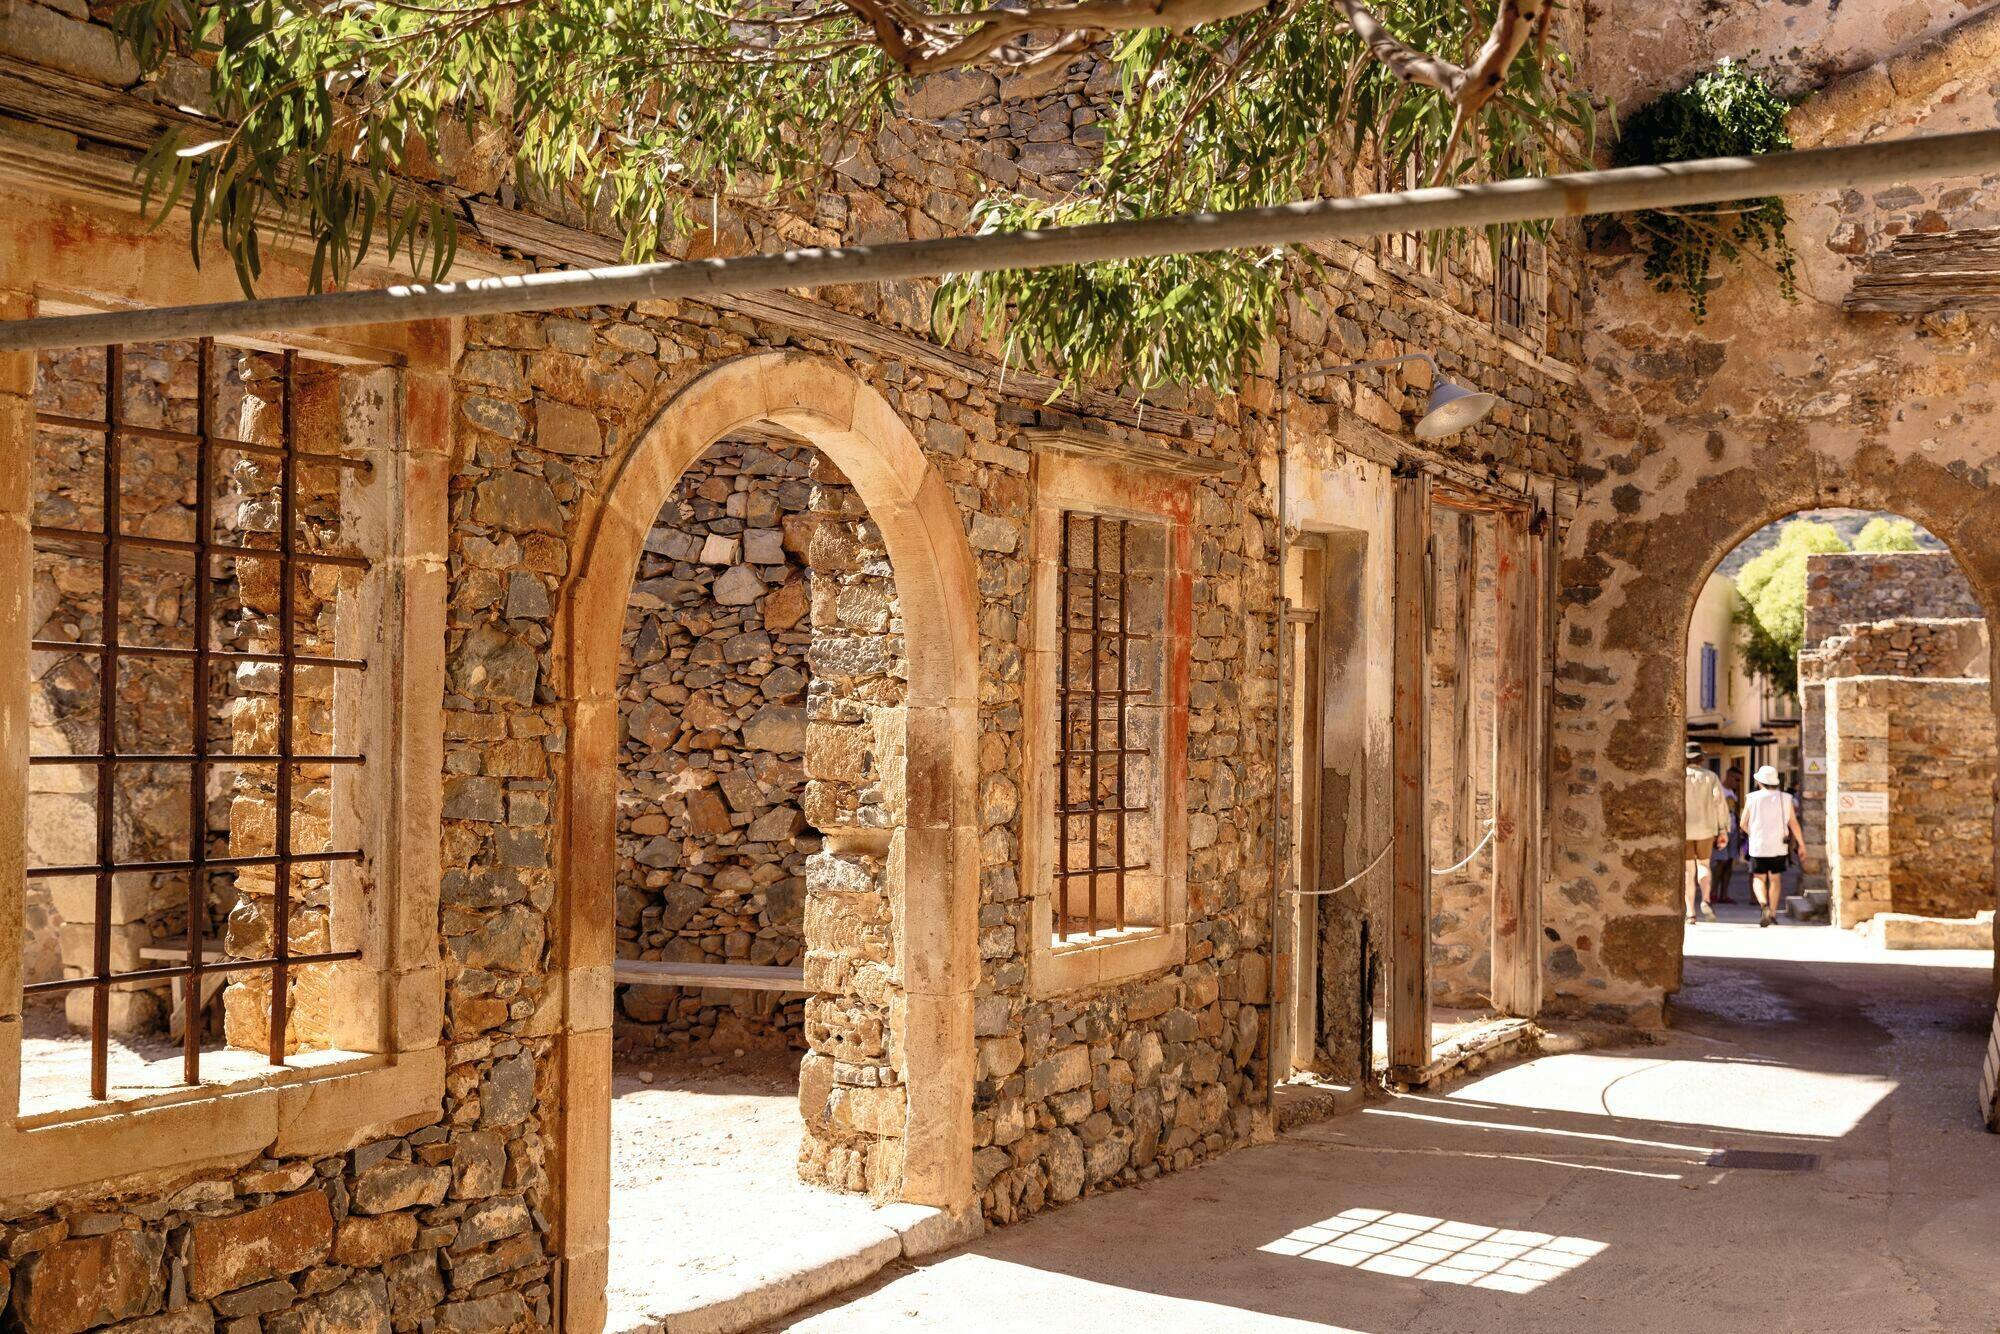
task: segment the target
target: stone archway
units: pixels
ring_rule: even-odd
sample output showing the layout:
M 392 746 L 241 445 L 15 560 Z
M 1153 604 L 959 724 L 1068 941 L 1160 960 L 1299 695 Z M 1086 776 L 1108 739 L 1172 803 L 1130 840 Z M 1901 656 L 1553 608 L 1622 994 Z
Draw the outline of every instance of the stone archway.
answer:
M 1876 444 L 1838 455 L 1790 440 L 1749 449 L 1747 462 L 1704 475 L 1686 486 L 1677 512 L 1652 512 L 1636 487 L 1610 487 L 1589 498 L 1570 534 L 1562 575 L 1568 654 L 1588 660 L 1566 672 L 1568 735 L 1557 741 L 1570 782 L 1558 820 L 1565 856 L 1545 887 L 1545 920 L 1551 928 L 1548 975 L 1563 1004 L 1656 1014 L 1662 996 L 1678 988 L 1681 972 L 1682 748 L 1686 715 L 1683 674 L 1686 634 L 1702 585 L 1730 550 L 1766 523 L 1803 510 L 1832 507 L 1880 509 L 1913 519 L 1945 543 L 1988 612 L 2000 604 L 2000 479 L 1979 470 L 1952 469 Z M 1623 697 L 1609 710 L 1605 693 L 1623 684 Z
M 837 363 L 793 351 L 744 356 L 708 370 L 682 389 L 615 463 L 593 512 L 582 522 L 559 624 L 559 676 L 571 719 L 563 802 L 558 955 L 563 974 L 564 1014 L 559 1072 L 559 1238 L 566 1269 L 565 1324 L 580 1331 L 601 1326 L 608 1238 L 609 1126 L 619 728 L 617 680 L 623 611 L 646 537 L 684 470 L 713 443 L 739 428 L 767 422 L 800 436 L 826 455 L 849 480 L 883 535 L 902 612 L 908 669 L 900 754 L 885 758 L 888 782 L 901 788 L 903 816 L 887 847 L 888 900 L 895 932 L 895 968 L 888 1008 L 908 1092 L 900 1182 L 886 1193 L 907 1202 L 957 1209 L 971 1203 L 972 996 L 977 977 L 977 599 L 974 566 L 957 509 L 913 437 L 880 394 Z

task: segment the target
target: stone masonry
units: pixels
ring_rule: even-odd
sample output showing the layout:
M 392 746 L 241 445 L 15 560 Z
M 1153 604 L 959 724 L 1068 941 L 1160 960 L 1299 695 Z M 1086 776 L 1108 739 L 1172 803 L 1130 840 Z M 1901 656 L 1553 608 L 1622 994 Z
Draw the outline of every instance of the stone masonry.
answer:
M 849 490 L 838 480 L 813 482 L 815 452 L 804 446 L 726 442 L 711 449 L 681 480 L 675 501 L 659 518 L 632 593 L 622 669 L 627 738 L 622 766 L 619 903 L 621 958 L 787 966 L 803 959 L 806 865 L 821 843 L 803 817 L 805 718 L 814 625 L 808 564 L 816 510 L 839 510 Z M 644 1045 L 733 1047 L 757 1039 L 803 1044 L 803 1000 L 762 992 L 629 987 L 619 1000 L 632 1039 Z
M 1827 797 L 1833 759 L 1828 744 L 1828 684 L 1842 677 L 1886 677 L 1958 680 L 1988 677 L 1990 644 L 1981 604 L 1955 560 L 1948 553 L 1831 553 L 1808 558 L 1805 643 L 1799 658 L 1803 775 L 1800 792 L 1802 829 L 1809 847 L 1825 850 L 1825 860 L 1807 878 L 1808 887 L 1829 887 L 1841 843 L 1854 841 L 1834 827 L 1857 819 L 1852 810 L 1831 821 Z M 1910 690 L 1897 699 L 1899 726 L 1921 728 L 1924 701 L 1938 699 L 1949 713 L 1962 691 Z M 1834 900 L 1835 921 L 1857 922 L 1867 915 L 1853 900 L 1851 871 Z M 1968 849 L 1968 856 L 1992 845 L 1990 827 Z M 1938 829 L 1911 829 L 1909 836 L 1923 842 L 1938 836 Z M 1849 734 L 1862 724 L 1849 720 Z M 1849 767 L 1850 788 L 1857 777 Z
M 1851 928 L 1884 911 L 1966 919 L 1993 907 L 1994 716 L 1989 683 L 1985 678 L 1938 680 L 1863 676 L 1836 678 L 1826 683 L 1828 864 L 1834 924 Z

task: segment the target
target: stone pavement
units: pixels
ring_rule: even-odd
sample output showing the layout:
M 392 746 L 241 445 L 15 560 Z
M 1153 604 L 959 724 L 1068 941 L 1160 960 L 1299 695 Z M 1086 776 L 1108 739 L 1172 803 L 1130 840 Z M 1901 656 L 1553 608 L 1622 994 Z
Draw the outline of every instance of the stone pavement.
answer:
M 1945 1331 L 1993 1331 L 2000 1298 L 1992 1241 L 2000 1207 L 2000 1139 L 1981 1132 L 1973 1102 L 1990 1011 L 1988 952 L 1882 953 L 1832 928 L 1727 924 L 1696 927 L 1674 1029 L 1655 1045 L 1537 1058 L 1438 1094 L 1398 1097 L 1145 1187 L 1090 1199 L 921 1266 L 895 1266 L 870 1290 L 784 1326 L 824 1334 L 867 1330 L 1316 1330 Z M 1817 1157 L 1807 1171 L 1710 1164 L 1728 1150 Z

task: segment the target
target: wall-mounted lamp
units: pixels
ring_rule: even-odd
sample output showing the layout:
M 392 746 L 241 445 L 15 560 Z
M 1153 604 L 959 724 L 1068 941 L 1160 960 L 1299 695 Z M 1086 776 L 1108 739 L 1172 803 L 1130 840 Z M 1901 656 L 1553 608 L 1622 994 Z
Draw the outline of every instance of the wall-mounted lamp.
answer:
M 1432 355 L 1419 352 L 1394 357 L 1301 370 L 1285 377 L 1286 383 L 1295 384 L 1305 380 L 1347 374 L 1419 360 L 1432 368 L 1433 384 L 1425 412 L 1414 428 L 1414 434 L 1421 439 L 1434 440 L 1462 431 L 1485 419 L 1497 405 L 1499 399 L 1491 393 L 1466 387 L 1442 377 Z

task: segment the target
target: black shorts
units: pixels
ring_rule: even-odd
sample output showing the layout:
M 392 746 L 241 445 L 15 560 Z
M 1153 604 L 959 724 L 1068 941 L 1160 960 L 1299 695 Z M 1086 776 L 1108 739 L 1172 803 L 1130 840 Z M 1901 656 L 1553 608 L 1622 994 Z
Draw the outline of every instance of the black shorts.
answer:
M 1760 875 L 1767 874 L 1779 874 L 1786 870 L 1789 862 L 1789 853 L 1775 856 L 1754 856 L 1750 858 L 1752 873 Z

